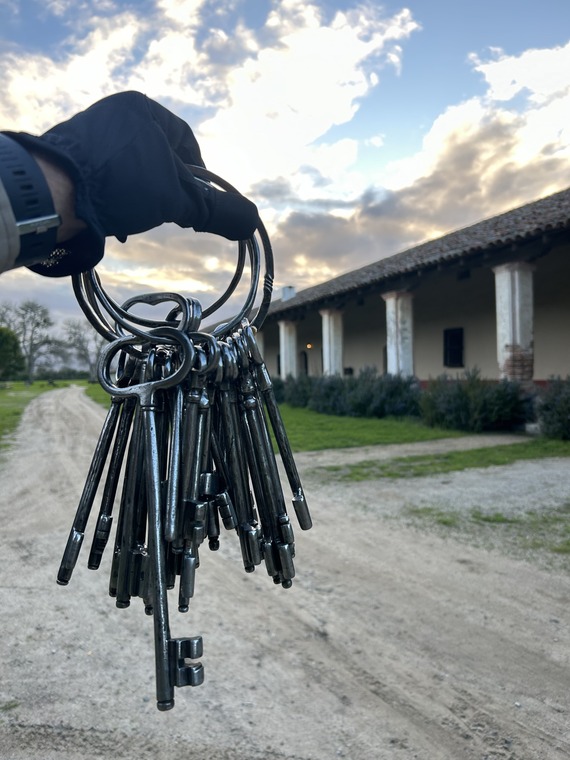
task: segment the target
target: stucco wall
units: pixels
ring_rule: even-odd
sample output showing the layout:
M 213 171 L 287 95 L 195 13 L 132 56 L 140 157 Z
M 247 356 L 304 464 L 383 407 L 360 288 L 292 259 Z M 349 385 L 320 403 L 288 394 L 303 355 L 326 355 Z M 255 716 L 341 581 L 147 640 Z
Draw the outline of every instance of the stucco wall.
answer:
M 440 272 L 421 281 L 414 293 L 414 369 L 416 376 L 423 380 L 446 373 L 453 376 L 462 373 L 463 369 L 445 367 L 443 361 L 443 330 L 450 328 L 464 328 L 464 369 L 479 368 L 483 377 L 498 378 L 498 370 L 496 354 L 496 336 L 494 286 L 494 275 L 490 269 L 477 268 L 467 271 L 459 279 L 457 272 Z
M 454 269 L 434 272 L 413 281 L 414 337 L 414 372 L 422 381 L 445 373 L 452 375 L 463 372 L 461 368 L 448 368 L 443 365 L 443 333 L 445 329 L 461 327 L 464 331 L 464 369 L 478 368 L 483 377 L 497 380 L 499 376 L 496 345 L 495 278 L 492 270 L 493 262 L 489 259 L 485 266 L 462 270 Z M 545 380 L 554 375 L 570 376 L 570 245 L 553 250 L 534 262 L 534 316 L 535 380 Z M 343 311 L 343 368 L 352 368 L 355 375 L 364 367 L 375 366 L 379 372 L 385 371 L 386 321 L 385 304 L 379 293 L 359 300 L 346 300 Z M 297 322 L 297 344 L 299 357 L 306 351 L 309 375 L 322 374 L 321 316 L 316 309 Z M 267 322 L 263 329 L 266 361 L 271 375 L 277 375 L 277 357 L 279 350 L 278 331 L 276 322 Z
M 352 369 L 356 376 L 361 369 L 367 367 L 376 367 L 380 373 L 385 371 L 383 354 L 386 343 L 386 329 L 385 306 L 380 295 L 367 297 L 361 301 L 347 303 L 343 317 L 344 337 L 345 335 L 343 367 Z
M 534 334 L 535 360 L 534 379 L 545 380 L 553 376 L 565 377 L 570 374 L 570 245 L 555 250 L 536 262 L 534 277 L 535 325 Z

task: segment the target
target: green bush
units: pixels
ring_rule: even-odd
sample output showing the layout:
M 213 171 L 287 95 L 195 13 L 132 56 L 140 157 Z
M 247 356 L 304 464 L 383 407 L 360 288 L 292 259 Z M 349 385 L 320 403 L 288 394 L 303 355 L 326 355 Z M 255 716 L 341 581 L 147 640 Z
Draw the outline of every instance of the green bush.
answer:
M 464 372 L 464 377 L 454 378 L 444 375 L 430 381 L 420 398 L 420 410 L 423 421 L 430 426 L 461 430 L 472 432 L 512 430 L 523 424 L 526 418 L 525 403 L 519 384 L 505 380 L 498 382 L 481 380 L 479 371 L 475 369 Z
M 348 384 L 346 379 L 338 375 L 322 376 L 315 379 L 311 395 L 308 401 L 307 407 L 320 413 L 344 416 L 349 414 L 347 386 Z
M 484 381 L 476 369 L 465 372 L 463 376 L 454 378 L 443 375 L 431 381 L 426 389 L 421 390 L 417 379 L 395 375 L 379 375 L 373 367 L 361 371 L 357 377 L 326 376 L 316 377 L 301 376 L 297 378 L 288 377 L 284 383 L 283 400 L 293 407 L 308 408 L 319 413 L 346 416 L 374 418 L 397 417 L 419 417 L 429 426 L 473 432 L 514 430 L 519 427 L 528 419 L 529 399 L 524 397 L 519 384 L 508 381 Z M 570 411 L 570 379 L 567 392 Z
M 348 414 L 355 416 L 383 418 L 390 416 L 402 417 L 419 416 L 419 407 L 420 387 L 415 378 L 411 378 L 388 374 L 379 376 L 375 368 L 366 368 L 361 371 L 357 378 L 349 378 L 346 384 Z
M 318 378 L 313 378 L 306 375 L 302 375 L 297 378 L 290 376 L 287 377 L 284 384 L 284 401 L 294 407 L 298 407 L 302 408 L 307 407 L 313 393 L 313 388 Z
M 547 387 L 540 392 L 537 401 L 537 416 L 542 434 L 549 438 L 565 440 L 570 440 L 570 379 L 568 376 L 565 380 L 558 378 L 552 378 Z
M 361 417 L 418 416 L 420 388 L 415 379 L 388 375 L 378 375 L 374 368 L 368 368 L 361 371 L 357 377 L 326 376 L 316 377 L 301 376 L 295 379 L 290 376 L 285 382 L 284 400 L 292 406 L 299 407 L 306 407 L 317 412 L 336 415 Z

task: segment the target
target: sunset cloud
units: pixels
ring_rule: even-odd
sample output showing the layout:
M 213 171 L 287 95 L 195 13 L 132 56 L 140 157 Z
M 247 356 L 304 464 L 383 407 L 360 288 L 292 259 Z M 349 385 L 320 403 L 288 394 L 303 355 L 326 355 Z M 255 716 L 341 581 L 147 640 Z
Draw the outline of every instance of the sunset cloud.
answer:
M 374 3 L 354 3 L 349 7 L 294 0 L 255 5 L 239 0 L 159 0 L 86 2 L 26 0 L 25 5 L 3 1 L 0 5 L 6 30 L 0 58 L 0 119 L 2 127 L 39 133 L 103 96 L 125 89 L 141 90 L 184 117 L 197 133 L 207 165 L 257 202 L 275 247 L 277 266 L 276 285 L 293 284 L 301 288 L 568 186 L 570 159 L 570 43 L 509 54 L 496 47 L 466 53 L 460 63 L 477 86 L 446 104 L 423 125 L 415 147 L 391 157 L 398 135 L 388 131 L 382 95 L 385 82 L 403 79 L 416 40 L 437 32 L 406 7 L 386 9 Z M 235 267 L 236 247 L 222 239 L 167 225 L 121 244 L 110 239 L 102 268 L 106 285 L 119 301 L 138 289 L 181 288 L 207 302 L 225 289 Z M 0 279 L 0 300 L 19 290 L 71 300 L 63 284 L 51 284 L 21 271 Z M 32 17 L 31 8 L 37 9 L 37 40 L 27 44 L 22 30 Z M 49 31 L 53 45 L 40 45 L 41 33 Z M 401 101 L 402 123 L 408 125 L 407 103 Z

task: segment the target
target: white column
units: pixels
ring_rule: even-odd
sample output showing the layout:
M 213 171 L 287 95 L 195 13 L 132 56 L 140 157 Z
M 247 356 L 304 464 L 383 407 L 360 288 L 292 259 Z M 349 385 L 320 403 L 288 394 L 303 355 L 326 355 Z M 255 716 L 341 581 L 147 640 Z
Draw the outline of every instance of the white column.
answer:
M 318 311 L 322 318 L 323 375 L 328 375 L 343 374 L 343 317 L 342 312 L 336 309 L 326 309 Z
M 534 371 L 534 333 L 533 266 L 525 262 L 514 262 L 492 268 L 495 275 L 497 354 L 500 378 L 519 381 L 532 380 Z
M 297 343 L 296 322 L 282 320 L 278 322 L 279 330 L 280 373 L 280 378 L 285 379 L 290 375 L 296 379 L 298 373 L 297 366 Z
M 404 291 L 392 291 L 381 295 L 386 303 L 387 349 L 387 373 L 394 375 L 413 376 L 414 372 L 413 351 L 413 297 L 411 293 Z

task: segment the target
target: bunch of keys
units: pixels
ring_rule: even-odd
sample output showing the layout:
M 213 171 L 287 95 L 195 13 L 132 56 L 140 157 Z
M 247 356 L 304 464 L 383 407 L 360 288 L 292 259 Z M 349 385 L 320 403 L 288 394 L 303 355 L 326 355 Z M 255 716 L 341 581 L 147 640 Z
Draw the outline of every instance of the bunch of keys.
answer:
M 78 558 L 96 496 L 106 472 L 87 565 L 97 570 L 114 529 L 109 592 L 119 608 L 129 607 L 132 597 L 141 597 L 146 614 L 153 617 L 154 631 L 157 708 L 164 711 L 174 707 L 174 687 L 201 685 L 204 678 L 202 637 L 171 638 L 169 620 L 169 591 L 177 591 L 179 612 L 187 612 L 194 592 L 201 547 L 206 540 L 212 552 L 219 548 L 221 527 L 237 534 L 246 573 L 263 564 L 274 583 L 289 589 L 295 575 L 295 543 L 292 523 L 288 515 L 273 446 L 275 440 L 292 493 L 292 503 L 301 530 L 311 529 L 312 521 L 270 379 L 255 337 L 270 304 L 273 262 L 266 234 L 261 226 L 266 266 L 262 303 L 251 323 L 249 318 L 259 281 L 259 250 L 255 239 L 240 244 L 238 268 L 229 289 L 234 289 L 242 274 L 245 254 L 249 250 L 252 274 L 249 297 L 238 315 L 210 333 L 200 331 L 200 322 L 227 299 L 227 293 L 204 315 L 199 302 L 174 293 L 142 295 L 119 306 L 108 297 L 94 272 L 74 277 L 75 294 L 89 321 L 110 341 L 99 358 L 99 381 L 112 400 L 96 447 L 57 576 L 59 585 L 68 585 Z M 163 322 L 133 317 L 132 308 L 141 303 L 152 305 L 173 300 L 174 307 Z M 222 185 L 221 180 L 200 169 Z

